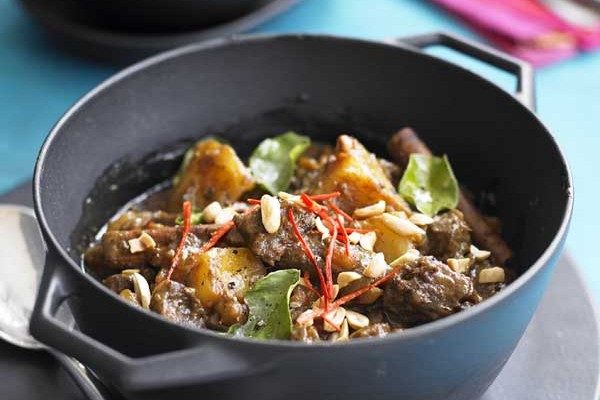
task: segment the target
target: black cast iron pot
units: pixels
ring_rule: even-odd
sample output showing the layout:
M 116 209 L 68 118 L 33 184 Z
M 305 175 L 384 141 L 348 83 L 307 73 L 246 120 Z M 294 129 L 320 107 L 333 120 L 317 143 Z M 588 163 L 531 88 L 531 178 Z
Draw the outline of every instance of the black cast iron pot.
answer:
M 572 183 L 565 159 L 553 138 L 533 113 L 533 79 L 527 65 L 489 49 L 441 33 L 411 38 L 390 44 L 323 36 L 258 36 L 214 41 L 173 50 L 135 65 L 105 82 L 78 102 L 55 126 L 41 150 L 35 173 L 35 206 L 49 253 L 30 329 L 36 338 L 80 360 L 132 399 L 219 398 L 289 399 L 326 398 L 477 399 L 496 377 L 520 339 L 546 287 L 565 238 L 572 208 Z M 496 215 L 503 219 L 505 236 L 516 253 L 514 264 L 522 275 L 499 294 L 477 306 L 447 318 L 380 339 L 359 340 L 348 343 L 307 345 L 293 342 L 242 340 L 207 331 L 182 327 L 126 303 L 80 269 L 80 254 L 90 235 L 131 198 L 174 173 L 184 148 L 207 133 L 225 138 L 245 156 L 263 138 L 292 129 L 320 140 L 333 140 L 340 132 L 355 135 L 369 148 L 385 155 L 385 142 L 392 133 L 406 125 L 414 127 L 437 154 L 447 153 L 460 180 L 475 192 L 493 192 L 497 201 Z M 479 76 L 416 49 L 439 43 L 479 58 L 517 75 L 519 100 Z M 79 330 L 63 325 L 56 314 L 62 304 L 69 304 Z
M 82 18 L 89 23 L 107 28 L 131 32 L 144 32 L 149 33 L 185 31 L 218 24 L 237 18 L 268 2 L 264 0 L 139 0 L 133 1 L 111 0 L 62 0 L 63 6 L 76 10 L 76 17 Z

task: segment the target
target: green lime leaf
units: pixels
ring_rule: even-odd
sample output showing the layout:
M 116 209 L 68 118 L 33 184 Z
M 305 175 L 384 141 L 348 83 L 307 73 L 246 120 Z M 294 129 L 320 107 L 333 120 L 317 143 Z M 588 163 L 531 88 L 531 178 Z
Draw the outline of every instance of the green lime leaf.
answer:
M 447 156 L 440 157 L 430 156 L 419 154 L 411 154 L 407 167 L 399 184 L 398 191 L 404 198 L 410 202 L 421 212 L 430 216 L 434 216 L 439 212 L 446 209 L 452 209 L 457 206 L 459 197 L 459 186 L 451 167 Z
M 259 339 L 277 339 L 286 340 L 290 338 L 291 334 L 292 322 L 289 307 L 289 301 L 291 293 L 300 280 L 300 271 L 295 269 L 274 271 L 256 282 L 253 288 L 247 291 L 244 299 L 249 309 L 249 315 L 246 323 L 242 325 L 236 324 L 229 329 L 229 333 L 236 336 L 252 337 Z
M 300 135 L 293 132 L 288 132 L 274 137 L 263 140 L 253 152 L 249 160 L 249 166 L 256 181 L 266 190 L 272 194 L 276 194 L 280 191 L 286 190 L 289 186 L 294 173 L 296 162 L 300 155 L 309 147 L 311 142 L 309 137 Z

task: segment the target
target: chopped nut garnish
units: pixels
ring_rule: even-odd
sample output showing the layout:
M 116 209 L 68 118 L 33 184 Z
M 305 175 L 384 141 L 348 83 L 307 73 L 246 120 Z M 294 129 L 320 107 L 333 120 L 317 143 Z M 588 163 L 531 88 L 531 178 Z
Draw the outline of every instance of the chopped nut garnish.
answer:
M 236 214 L 233 208 L 229 207 L 222 209 L 222 211 L 216 216 L 215 220 L 215 224 L 221 225 L 233 220 L 233 218 Z
M 145 251 L 145 247 L 139 238 L 135 238 L 133 239 L 128 240 L 129 248 L 130 252 L 133 254 Z
M 409 221 L 419 226 L 424 226 L 432 224 L 434 222 L 433 218 L 421 213 L 413 213 L 409 219 Z
M 144 245 L 146 249 L 151 249 L 156 247 L 156 243 L 152 237 L 148 233 L 144 232 L 139 237 L 140 242 Z
M 358 244 L 361 238 L 361 234 L 357 232 L 352 232 L 348 237 L 349 241 L 352 244 Z
M 482 250 L 478 249 L 476 246 L 472 245 L 470 247 L 470 252 L 473 257 L 474 258 L 479 261 L 482 261 L 490 257 L 491 253 L 490 251 Z
M 315 313 L 312 309 L 309 309 L 300 314 L 296 320 L 296 322 L 299 326 L 304 327 L 308 327 L 313 325 L 314 321 L 314 317 Z M 301 322 L 297 321 L 302 321 L 302 324 Z
M 143 308 L 148 309 L 150 304 L 151 298 L 151 292 L 147 281 L 140 273 L 135 273 L 130 276 L 132 276 L 135 292 L 138 301 L 142 306 Z
M 340 287 L 339 284 L 334 284 L 333 286 L 332 284 L 332 288 L 331 299 L 329 300 L 333 300 L 336 299 L 338 294 L 339 294 Z
M 408 219 L 407 213 L 403 211 L 388 211 L 388 215 L 389 214 L 402 219 Z
M 360 246 L 364 248 L 366 250 L 373 251 L 373 248 L 375 243 L 377 239 L 377 236 L 375 232 L 369 232 L 365 234 L 362 234 L 360 240 L 359 239 Z
M 129 247 L 131 254 L 142 252 L 148 249 L 153 249 L 156 245 L 154 239 L 150 235 L 144 232 L 137 238 L 128 240 Z
M 482 269 L 479 274 L 479 283 L 499 283 L 505 281 L 505 272 L 503 268 L 499 267 L 492 267 L 490 268 Z
M 344 288 L 345 287 L 352 282 L 363 277 L 363 276 L 356 272 L 352 271 L 345 271 L 340 273 L 339 273 L 337 278 L 337 282 L 340 288 Z
M 139 306 L 139 303 L 135 294 L 129 289 L 125 289 L 121 291 L 119 295 L 123 298 Z
M 355 330 L 367 327 L 370 321 L 368 317 L 355 311 L 347 310 L 346 313 L 346 320 L 348 321 L 348 325 Z
M 300 196 L 296 195 L 293 195 L 286 192 L 278 192 L 278 197 L 283 200 L 297 204 L 302 206 L 304 205 L 302 201 Z
M 458 259 L 454 258 L 451 258 L 447 260 L 447 264 L 456 272 L 462 273 L 466 273 L 470 267 L 471 261 L 469 258 L 462 258 Z
M 320 308 L 325 304 L 325 300 L 323 296 L 322 296 L 313 302 L 312 306 L 314 310 L 318 310 Z M 339 284 L 334 284 L 336 285 L 332 285 L 332 293 L 330 297 L 330 300 L 335 300 L 335 299 L 339 293 L 340 288 Z
M 368 291 L 357 298 L 357 302 L 360 304 L 371 304 L 373 303 L 383 295 L 383 290 L 377 287 L 373 287 Z
M 126 269 L 121 271 L 121 274 L 128 276 L 129 276 L 135 273 L 139 273 L 141 271 L 138 269 Z
M 222 210 L 222 208 L 219 202 L 215 201 L 213 201 L 213 202 L 206 206 L 202 212 L 202 219 L 207 222 L 209 223 L 213 223 Z
M 329 229 L 327 229 L 320 218 L 321 217 L 316 217 L 315 220 L 315 224 L 317 229 L 322 235 L 322 240 L 324 240 L 330 237 L 330 233 Z
M 393 231 L 399 235 L 408 237 L 412 239 L 416 239 L 421 240 L 424 235 L 425 235 L 425 231 L 413 223 L 406 219 L 393 215 L 389 213 L 383 213 L 382 216 L 383 222 L 386 226 L 388 228 Z
M 262 222 L 265 229 L 268 233 L 273 234 L 279 230 L 281 222 L 281 214 L 280 203 L 278 199 L 269 195 L 264 194 L 261 199 L 261 212 Z
M 362 273 L 367 277 L 372 278 L 378 278 L 384 275 L 388 267 L 384 257 L 383 253 L 376 253 L 370 261 L 368 265 Z
M 420 253 L 418 250 L 414 249 L 409 249 L 403 255 L 399 257 L 390 264 L 393 267 L 395 267 L 407 264 L 416 260 L 420 257 Z
M 348 324 L 347 320 L 344 320 L 340 327 L 340 331 L 338 332 L 334 332 L 330 335 L 329 340 L 333 342 L 350 340 L 349 339 L 349 331 Z
M 386 206 L 386 201 L 381 200 L 376 203 L 362 208 L 355 209 L 353 213 L 353 217 L 357 219 L 364 219 L 375 216 L 379 215 L 385 212 Z
M 337 331 L 337 327 L 341 327 L 346 315 L 346 310 L 342 307 L 338 307 L 325 314 L 326 320 L 324 318 L 323 329 L 328 332 L 332 332 Z M 336 326 L 332 326 L 327 320 L 331 321 Z

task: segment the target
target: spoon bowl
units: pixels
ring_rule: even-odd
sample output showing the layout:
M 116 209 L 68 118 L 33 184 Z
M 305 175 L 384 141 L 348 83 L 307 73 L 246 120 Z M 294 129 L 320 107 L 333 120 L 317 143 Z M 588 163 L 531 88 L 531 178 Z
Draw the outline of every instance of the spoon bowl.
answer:
M 44 349 L 44 345 L 32 337 L 29 331 L 29 320 L 34 304 L 45 258 L 46 250 L 33 210 L 24 206 L 12 205 L 1 205 L 0 210 L 0 272 L 3 276 L 9 278 L 0 280 L 0 338 L 10 343 L 20 347 L 32 349 Z
M 89 400 L 102 400 L 107 398 L 108 389 L 100 382 L 77 360 L 46 346 L 31 336 L 29 329 L 29 322 L 36 298 L 46 256 L 46 248 L 33 210 L 23 206 L 6 204 L 0 206 L 0 274 L 8 279 L 0 279 L 0 339 L 19 347 L 35 350 L 45 350 L 52 354 L 56 359 L 71 376 Z M 74 321 L 67 312 L 61 314 L 65 323 L 72 326 Z M 111 398 L 118 397 L 111 394 Z

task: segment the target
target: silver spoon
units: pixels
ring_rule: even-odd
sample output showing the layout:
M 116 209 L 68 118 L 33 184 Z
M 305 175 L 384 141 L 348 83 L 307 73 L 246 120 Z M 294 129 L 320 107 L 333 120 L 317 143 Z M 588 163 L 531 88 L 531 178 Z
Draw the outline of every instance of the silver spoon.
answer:
M 0 205 L 0 274 L 11 279 L 0 279 L 0 338 L 19 347 L 35 350 L 45 350 L 55 357 L 56 359 L 71 376 L 82 391 L 91 400 L 108 400 L 108 389 L 100 387 L 99 382 L 95 383 L 85 367 L 75 359 L 46 346 L 32 337 L 29 331 L 29 320 L 35 301 L 38 285 L 41 277 L 44 264 L 46 249 L 33 210 L 27 207 L 12 205 Z

